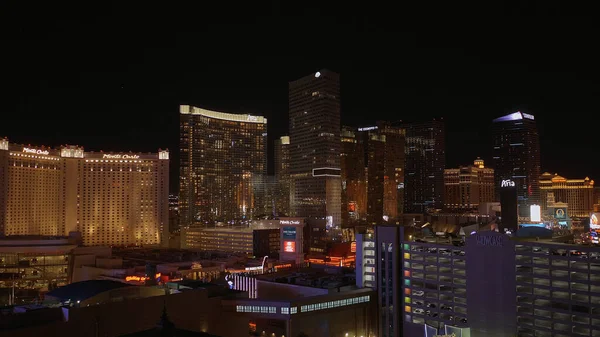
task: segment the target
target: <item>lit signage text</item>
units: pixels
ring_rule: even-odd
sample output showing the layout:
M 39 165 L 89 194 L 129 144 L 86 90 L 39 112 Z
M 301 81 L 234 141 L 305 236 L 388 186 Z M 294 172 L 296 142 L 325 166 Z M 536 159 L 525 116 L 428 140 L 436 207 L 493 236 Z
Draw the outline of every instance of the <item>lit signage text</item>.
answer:
M 299 225 L 300 223 L 300 221 L 298 220 L 280 220 L 280 224 L 289 225 Z
M 456 334 L 454 333 L 450 334 L 442 335 L 435 335 L 432 337 L 456 337 Z
M 104 154 L 103 157 L 105 159 L 139 159 L 139 155 L 115 154 Z
M 259 120 L 258 116 L 256 116 L 248 115 L 247 117 L 247 121 L 256 122 Z
M 296 238 L 296 227 L 283 227 L 282 236 L 283 239 L 290 239 L 295 240 Z
M 24 154 L 25 153 L 30 153 L 35 154 L 48 155 L 49 153 L 50 152 L 46 150 L 34 149 L 33 149 L 25 147 L 23 149 Z
M 360 132 L 365 131 L 369 131 L 378 129 L 378 127 L 376 126 L 372 126 L 370 127 L 366 127 L 358 128 L 359 133 Z
M 515 182 L 509 179 L 505 180 L 502 180 L 501 183 L 501 187 L 515 187 Z
M 534 120 L 534 116 L 530 114 L 524 113 L 522 113 L 522 114 L 524 118 Z
M 478 247 L 479 246 L 486 246 L 503 247 L 503 237 L 501 236 L 478 236 L 476 239 Z

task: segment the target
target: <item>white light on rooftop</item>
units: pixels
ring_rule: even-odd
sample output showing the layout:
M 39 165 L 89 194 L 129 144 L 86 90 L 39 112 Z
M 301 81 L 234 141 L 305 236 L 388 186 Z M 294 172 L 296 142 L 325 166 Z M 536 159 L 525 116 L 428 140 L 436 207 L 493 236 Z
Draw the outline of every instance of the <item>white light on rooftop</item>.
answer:
M 315 78 L 319 78 L 321 74 L 320 72 L 316 72 L 315 74 Z

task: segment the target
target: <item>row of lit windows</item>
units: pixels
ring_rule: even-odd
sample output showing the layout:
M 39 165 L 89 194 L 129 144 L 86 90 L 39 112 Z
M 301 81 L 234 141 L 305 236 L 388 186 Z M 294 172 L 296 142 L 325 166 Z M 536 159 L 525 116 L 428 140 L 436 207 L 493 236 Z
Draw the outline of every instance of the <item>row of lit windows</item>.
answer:
M 300 312 L 307 312 L 311 311 L 322 310 L 332 308 L 343 306 L 351 305 L 359 303 L 364 303 L 370 301 L 370 296 L 362 296 L 358 297 L 347 299 L 332 301 L 313 304 L 305 305 L 300 306 Z

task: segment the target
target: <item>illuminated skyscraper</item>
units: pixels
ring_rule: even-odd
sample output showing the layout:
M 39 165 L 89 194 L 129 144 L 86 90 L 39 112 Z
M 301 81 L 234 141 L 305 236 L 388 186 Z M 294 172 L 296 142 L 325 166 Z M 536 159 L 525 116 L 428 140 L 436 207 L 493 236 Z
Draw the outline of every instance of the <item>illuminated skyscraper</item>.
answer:
M 343 127 L 342 134 L 342 154 L 341 158 L 342 168 L 342 216 L 346 223 L 351 220 L 364 219 L 371 223 L 379 223 L 397 218 L 403 211 L 404 157 L 405 159 L 404 148 L 405 144 L 404 129 L 394 126 L 386 122 L 378 122 L 376 126 L 357 128 Z
M 496 190 L 499 194 L 498 188 L 504 179 L 514 181 L 517 193 L 519 208 L 519 216 L 529 216 L 529 204 L 539 204 L 540 152 L 539 137 L 534 116 L 519 111 L 493 120 L 493 162 L 495 173 Z
M 290 136 L 283 136 L 275 140 L 274 156 L 275 168 L 275 176 L 277 184 L 276 192 L 275 205 L 276 212 L 278 216 L 288 216 L 290 211 Z
M 445 187 L 444 202 L 444 209 L 464 210 L 477 209 L 480 203 L 491 202 L 495 200 L 495 193 L 494 170 L 491 168 L 485 168 L 483 159 L 477 158 L 472 165 L 449 169 L 444 169 L 444 183 Z
M 442 207 L 443 203 L 444 178 L 445 158 L 445 125 L 443 120 L 434 120 L 426 122 L 403 124 L 406 131 L 406 161 L 404 178 L 405 180 L 404 191 L 405 213 L 423 213 L 430 208 L 438 209 Z
M 217 112 L 181 104 L 180 110 L 180 187 L 179 208 L 181 219 L 180 225 L 185 226 L 198 222 L 226 221 L 238 219 L 247 219 L 253 216 L 255 209 L 255 190 L 261 190 L 263 186 L 252 186 L 261 182 L 266 174 L 267 128 L 267 119 L 261 116 Z
M 32 235 L 61 236 L 73 231 L 80 232 L 84 245 L 153 245 L 165 242 L 168 237 L 169 216 L 168 212 L 169 152 L 160 150 L 156 153 L 121 153 L 85 152 L 81 146 L 64 146 L 59 149 L 11 144 L 5 139 L 0 139 L 0 234 L 11 235 Z
M 328 224 L 341 224 L 341 201 L 340 156 L 341 147 L 340 134 L 340 102 L 339 75 L 326 69 L 318 72 L 289 83 L 289 110 L 290 152 L 290 176 L 292 181 L 291 204 L 291 216 L 327 218 Z

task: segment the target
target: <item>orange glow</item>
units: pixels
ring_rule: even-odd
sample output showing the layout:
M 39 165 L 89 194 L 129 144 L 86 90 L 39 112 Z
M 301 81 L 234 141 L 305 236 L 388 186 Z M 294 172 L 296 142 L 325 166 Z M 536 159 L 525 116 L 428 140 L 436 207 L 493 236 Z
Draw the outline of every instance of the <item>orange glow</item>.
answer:
M 405 312 L 409 312 L 410 314 L 411 310 L 411 307 L 409 306 L 405 306 Z
M 295 246 L 296 242 L 294 241 L 284 241 L 284 252 L 288 252 L 293 253 L 296 251 Z
M 352 242 L 351 243 L 351 247 L 350 251 L 353 253 L 357 252 L 356 251 L 356 242 L 354 241 Z
M 249 323 L 249 330 L 253 332 L 256 332 L 257 327 L 256 323 L 250 322 Z
M 405 288 L 405 293 L 406 295 L 410 295 L 411 293 L 411 289 L 409 288 Z
M 406 277 L 410 277 L 410 271 L 406 270 L 404 272 L 404 276 Z
M 145 282 L 145 281 L 150 279 L 149 277 L 141 276 L 126 276 L 125 279 L 126 282 L 134 281 L 139 282 Z M 159 278 L 163 275 L 161 273 L 157 273 L 155 276 L 155 278 Z

